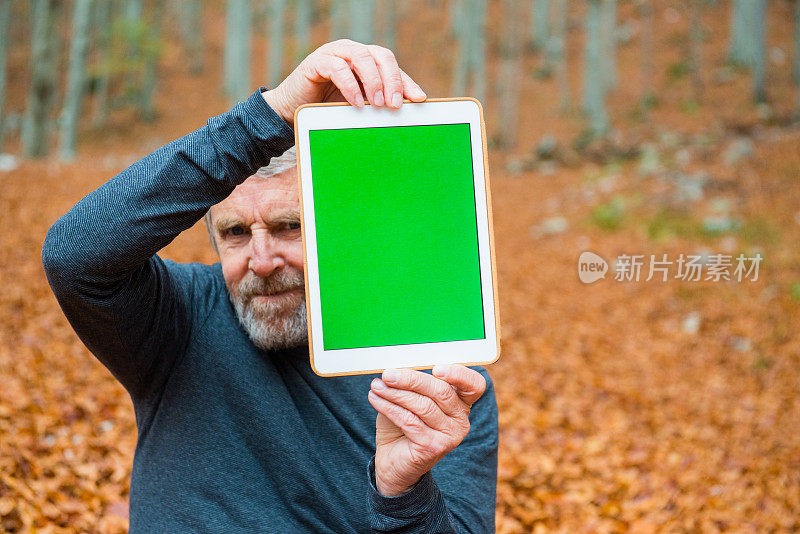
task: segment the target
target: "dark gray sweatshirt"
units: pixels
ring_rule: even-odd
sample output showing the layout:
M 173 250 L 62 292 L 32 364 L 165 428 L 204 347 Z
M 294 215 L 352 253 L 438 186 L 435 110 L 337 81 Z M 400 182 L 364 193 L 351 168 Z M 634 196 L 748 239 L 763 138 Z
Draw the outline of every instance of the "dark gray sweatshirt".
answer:
M 133 401 L 138 431 L 130 491 L 130 531 L 148 533 L 209 532 L 489 532 L 494 530 L 498 434 L 497 407 L 491 380 L 484 368 L 476 367 L 488 381 L 487 391 L 472 407 L 470 434 L 406 494 L 392 498 L 379 495 L 374 486 L 375 412 L 367 400 L 370 382 L 376 375 L 323 378 L 311 371 L 307 347 L 269 352 L 258 349 L 240 326 L 229 300 L 220 265 L 182 264 L 159 258 L 155 253 L 201 218 L 207 209 L 229 195 L 234 187 L 293 144 L 293 132 L 264 101 L 260 90 L 228 112 L 208 120 L 207 125 L 141 159 L 84 198 L 48 230 L 42 254 L 47 277 L 64 313 L 84 343 L 127 389 Z

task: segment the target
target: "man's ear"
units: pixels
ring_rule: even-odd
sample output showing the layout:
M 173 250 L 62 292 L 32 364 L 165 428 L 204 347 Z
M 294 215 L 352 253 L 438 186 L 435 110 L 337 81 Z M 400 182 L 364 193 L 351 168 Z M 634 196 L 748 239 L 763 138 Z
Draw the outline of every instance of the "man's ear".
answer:
M 219 252 L 217 247 L 216 240 L 215 231 L 213 226 L 212 213 L 213 206 L 209 208 L 203 218 L 209 237 L 210 242 L 215 253 L 219 256 Z

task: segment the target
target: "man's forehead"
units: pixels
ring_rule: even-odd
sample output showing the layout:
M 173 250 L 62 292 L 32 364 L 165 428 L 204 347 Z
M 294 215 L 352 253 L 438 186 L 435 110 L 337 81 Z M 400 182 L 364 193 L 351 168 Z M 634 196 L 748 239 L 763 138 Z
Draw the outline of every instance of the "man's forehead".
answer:
M 292 167 L 291 169 L 268 177 L 256 174 L 250 176 L 235 188 L 234 193 L 255 196 L 268 196 L 288 194 L 289 196 L 296 195 L 298 190 L 297 175 L 297 167 Z
M 299 191 L 297 180 L 296 167 L 288 171 L 268 177 L 256 175 L 251 176 L 235 188 L 233 192 L 224 200 L 213 208 L 213 214 L 241 212 L 243 214 L 266 210 L 273 211 L 296 211 L 299 206 Z

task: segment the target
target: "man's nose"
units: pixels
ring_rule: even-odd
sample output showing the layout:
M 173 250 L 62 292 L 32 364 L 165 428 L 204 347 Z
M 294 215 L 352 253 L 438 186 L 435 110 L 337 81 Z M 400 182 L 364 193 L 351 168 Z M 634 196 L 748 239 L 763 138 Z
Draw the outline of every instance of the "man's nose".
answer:
M 267 277 L 276 270 L 283 268 L 286 264 L 285 259 L 280 249 L 270 236 L 259 233 L 254 233 L 251 238 L 251 250 L 250 259 L 248 267 L 255 275 L 262 277 Z

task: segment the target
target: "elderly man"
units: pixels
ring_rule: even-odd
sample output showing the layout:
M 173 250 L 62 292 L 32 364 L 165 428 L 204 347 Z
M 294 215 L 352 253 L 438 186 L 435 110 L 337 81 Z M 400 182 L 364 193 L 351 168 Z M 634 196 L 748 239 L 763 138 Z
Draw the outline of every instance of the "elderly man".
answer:
M 155 151 L 89 194 L 51 227 L 42 254 L 48 279 L 62 309 L 84 343 L 131 393 L 138 429 L 130 492 L 130 532 L 485 532 L 493 530 L 498 435 L 496 402 L 486 370 L 455 365 L 434 368 L 431 373 L 404 369 L 388 369 L 381 375 L 322 378 L 312 372 L 308 356 L 298 192 L 291 126 L 295 109 L 304 103 L 344 100 L 359 107 L 369 103 L 399 109 L 404 98 L 421 102 L 427 96 L 399 67 L 391 51 L 342 39 L 316 49 L 275 89 L 257 92 L 196 131 Z M 204 215 L 220 262 L 212 266 L 164 261 L 155 253 Z

